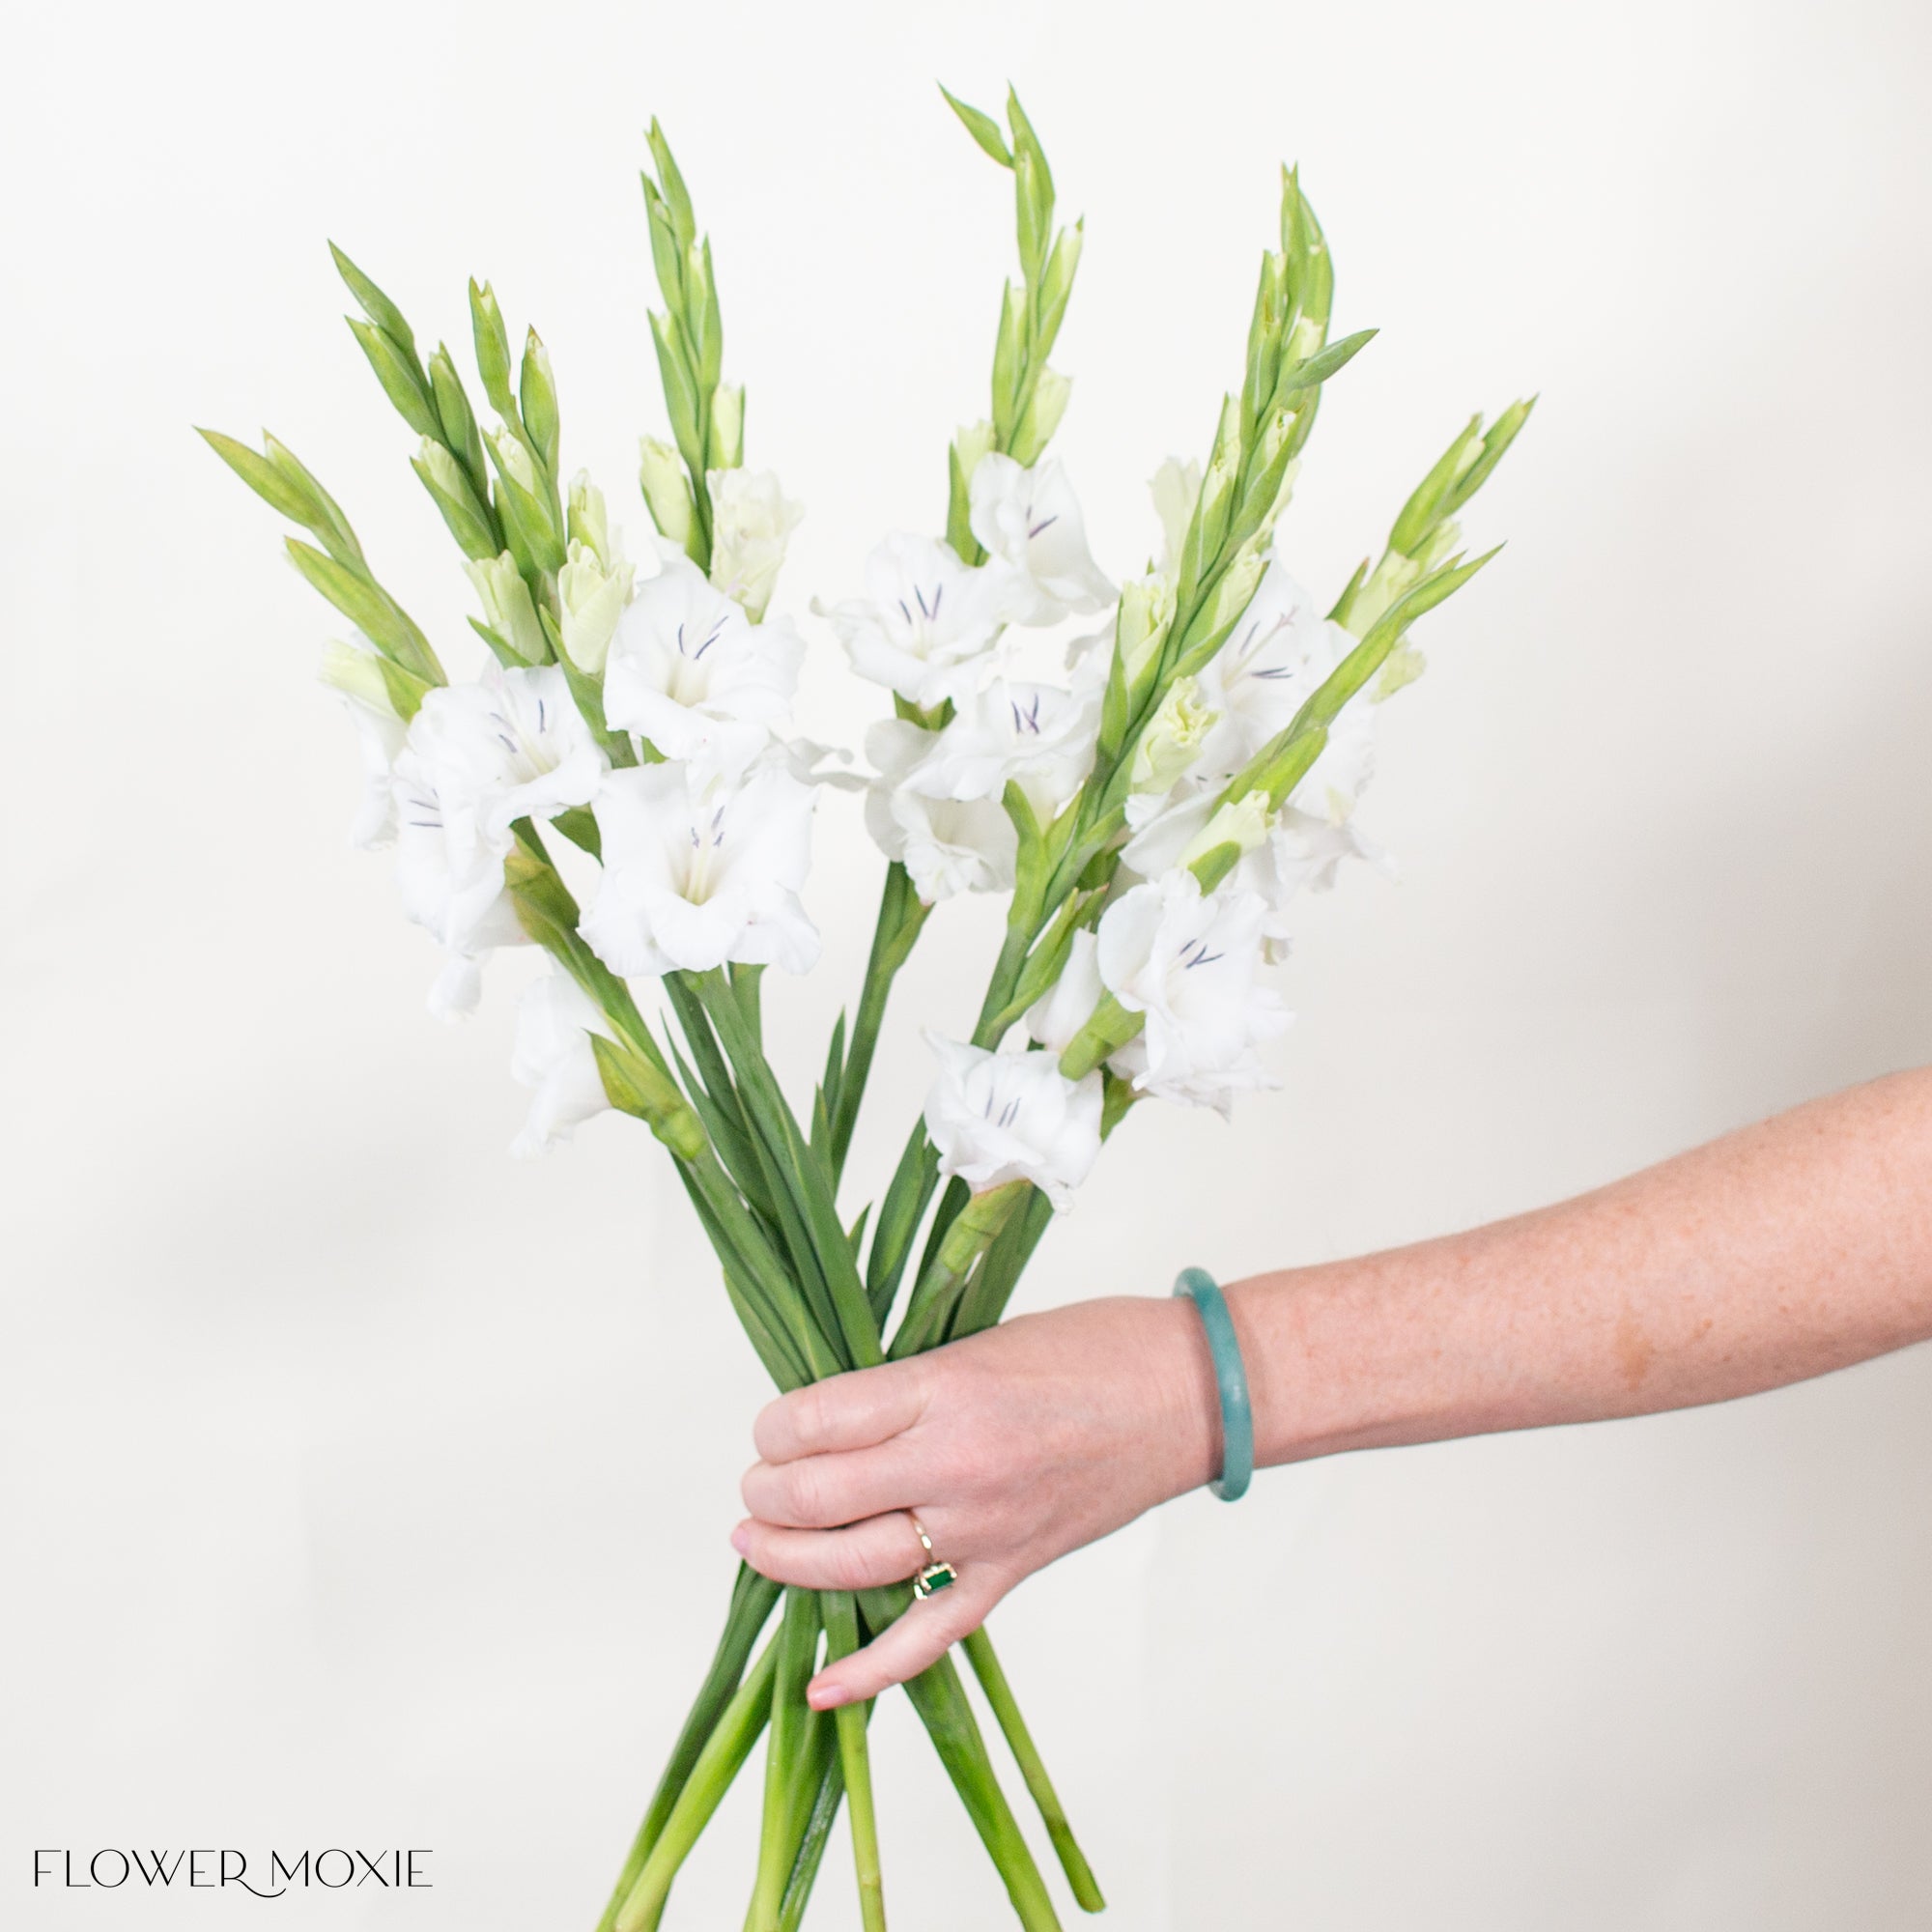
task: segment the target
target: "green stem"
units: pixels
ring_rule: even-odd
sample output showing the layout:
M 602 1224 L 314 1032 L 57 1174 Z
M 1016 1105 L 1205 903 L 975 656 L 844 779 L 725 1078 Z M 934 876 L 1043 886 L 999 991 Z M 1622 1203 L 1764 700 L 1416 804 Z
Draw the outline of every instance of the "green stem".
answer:
M 666 1825 L 702 1751 L 740 1683 L 751 1651 L 780 1597 L 780 1586 L 741 1564 L 733 1588 L 728 1617 L 704 1680 L 663 1772 L 648 1809 L 637 1833 L 597 1932 L 611 1932 L 623 1904 Z
M 838 1707 L 836 1717 L 843 1779 L 849 1798 L 855 1869 L 864 1932 L 885 1932 L 886 1922 L 877 1833 L 867 1735 L 871 1707 L 869 1701 Z M 856 1605 L 848 1593 L 835 1592 L 824 1595 L 822 1605 L 830 1660 L 845 1657 L 860 1647 Z
M 842 1767 L 836 1751 L 827 1757 L 813 1805 L 807 1819 L 785 1890 L 779 1932 L 797 1932 L 803 1919 L 844 1792 Z
M 995 1241 L 1031 1188 L 1031 1182 L 1016 1180 L 970 1197 L 947 1230 L 930 1264 L 922 1272 L 890 1350 L 891 1359 L 900 1359 L 942 1341 L 959 1290 L 980 1259 Z
M 1103 1911 L 1106 1903 L 1070 1828 L 1062 1805 L 983 1626 L 964 1639 L 965 1652 L 1043 1820 L 1079 1907 L 1090 1914 Z
M 746 1921 L 747 1932 L 778 1932 L 785 1884 L 793 1864 L 798 1838 L 790 1830 L 811 1712 L 805 1700 L 805 1688 L 810 1677 L 819 1626 L 818 1602 L 813 1592 L 796 1588 L 786 1591 L 784 1615 L 778 1643 L 778 1662 L 770 1689 L 770 1729 L 766 1759 L 763 1817 L 757 1873 L 751 1909 Z
M 612 1923 L 612 1932 L 656 1932 L 674 1877 L 723 1799 L 771 1715 L 771 1688 L 777 1670 L 781 1638 L 773 1638 L 728 1701 Z
M 1060 1932 L 1060 1923 L 1034 1858 L 1004 1796 L 950 1655 L 904 1686 L 943 1764 L 999 1872 L 1025 1932 Z M 878 1600 L 895 1602 L 905 1593 L 866 1592 L 867 1620 L 876 1627 L 893 1613 L 888 1609 L 876 1620 L 871 1613 Z
M 945 1332 L 949 1342 L 998 1323 L 1024 1268 L 1054 1217 L 1051 1200 L 1037 1188 L 1028 1195 L 1022 1210 L 1009 1218 L 960 1292 L 950 1314 Z
M 842 1173 L 894 980 L 907 959 L 930 910 L 919 898 L 902 865 L 894 863 L 888 869 L 871 949 L 846 1057 L 838 1080 L 831 1122 L 830 1164 L 835 1181 Z

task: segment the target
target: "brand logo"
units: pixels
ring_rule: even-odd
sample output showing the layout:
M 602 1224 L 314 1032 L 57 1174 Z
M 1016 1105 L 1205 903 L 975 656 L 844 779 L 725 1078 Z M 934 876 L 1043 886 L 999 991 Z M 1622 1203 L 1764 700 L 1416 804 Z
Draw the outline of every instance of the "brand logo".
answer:
M 61 1848 L 35 1850 L 33 1886 L 102 1889 L 170 1888 L 217 1889 L 236 1885 L 261 1899 L 279 1897 L 294 1889 L 346 1890 L 369 1887 L 384 1889 L 430 1889 L 425 1867 L 428 1849 L 385 1850 L 375 1853 L 335 1847 L 294 1853 L 271 1852 L 252 1865 L 246 1854 L 233 1848 L 166 1850 L 100 1849 L 88 1854 Z

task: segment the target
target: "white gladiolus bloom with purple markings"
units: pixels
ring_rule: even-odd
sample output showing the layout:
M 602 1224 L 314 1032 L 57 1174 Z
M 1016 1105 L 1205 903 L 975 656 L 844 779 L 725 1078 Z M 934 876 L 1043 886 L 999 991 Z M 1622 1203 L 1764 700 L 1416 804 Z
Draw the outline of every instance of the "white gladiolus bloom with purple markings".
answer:
M 603 702 L 608 724 L 636 733 L 668 759 L 698 759 L 717 770 L 747 764 L 787 716 L 804 653 L 803 641 L 786 622 L 753 623 L 742 608 L 680 554 L 667 557 L 659 575 L 639 585 L 612 637 L 604 672 Z
M 813 792 L 774 756 L 739 777 L 702 776 L 691 765 L 668 762 L 610 773 L 593 805 L 601 838 L 603 876 L 596 896 L 580 923 L 584 940 L 612 972 L 623 977 L 708 971 L 725 964 L 776 964 L 792 973 L 808 972 L 819 956 L 819 936 L 798 896 L 809 869 Z
M 994 1053 L 948 1039 L 928 1031 L 926 1037 L 941 1066 L 926 1102 L 923 1120 L 943 1176 L 957 1176 L 977 1194 L 1021 1179 L 1040 1188 L 1057 1209 L 1065 1208 L 1099 1155 L 1103 1084 L 1096 1072 L 1072 1082 L 1062 1074 L 1050 1053 Z

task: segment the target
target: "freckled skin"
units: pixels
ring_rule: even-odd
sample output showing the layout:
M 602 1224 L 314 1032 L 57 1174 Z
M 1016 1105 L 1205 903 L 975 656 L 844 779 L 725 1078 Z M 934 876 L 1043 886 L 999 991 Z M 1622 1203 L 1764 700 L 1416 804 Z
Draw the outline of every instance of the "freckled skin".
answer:
M 1548 1209 L 1400 1250 L 1249 1278 L 1226 1291 L 1248 1368 L 1260 1464 L 1276 1464 L 1347 1450 L 1630 1415 L 1731 1399 L 1805 1378 L 1932 1337 L 1932 1070 L 1922 1068 L 1810 1104 Z M 1213 1475 L 1220 1456 L 1216 1386 L 1200 1321 L 1188 1303 L 1139 1296 L 1089 1301 L 1023 1319 L 913 1360 L 837 1378 L 774 1402 L 759 1417 L 736 1545 L 754 1566 L 788 1583 L 848 1588 L 909 1577 L 925 1559 L 904 1512 L 915 1510 L 959 1580 L 812 1683 L 820 1707 L 868 1695 L 923 1668 L 1028 1574 Z

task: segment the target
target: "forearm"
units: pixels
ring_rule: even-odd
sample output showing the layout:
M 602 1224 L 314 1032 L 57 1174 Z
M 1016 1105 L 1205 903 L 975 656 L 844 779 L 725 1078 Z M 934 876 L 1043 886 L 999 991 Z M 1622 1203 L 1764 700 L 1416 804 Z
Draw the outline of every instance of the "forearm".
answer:
M 1261 1462 L 1281 1463 L 1344 1450 L 1640 1413 L 1728 1399 L 1820 1374 L 1932 1335 L 1932 1068 L 1902 1074 L 1803 1107 L 1581 1198 L 1462 1235 L 1344 1263 L 1250 1278 L 1228 1291 L 1250 1373 Z

